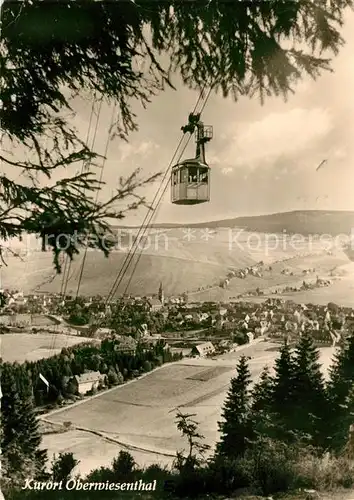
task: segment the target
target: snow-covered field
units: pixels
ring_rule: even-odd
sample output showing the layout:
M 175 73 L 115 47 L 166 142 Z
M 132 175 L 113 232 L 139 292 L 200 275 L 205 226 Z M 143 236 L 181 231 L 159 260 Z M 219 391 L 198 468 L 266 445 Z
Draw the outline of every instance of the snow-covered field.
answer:
M 17 362 L 22 363 L 25 361 L 35 361 L 53 356 L 59 353 L 62 348 L 93 340 L 88 338 L 62 334 L 44 334 L 13 333 L 0 335 L 0 355 L 4 362 Z
M 49 454 L 72 451 L 80 461 L 79 471 L 84 474 L 97 467 L 109 464 L 125 445 L 131 452 L 138 463 L 148 465 L 152 463 L 170 464 L 176 451 L 186 446 L 176 428 L 175 419 L 177 406 L 184 412 L 196 415 L 195 419 L 199 422 L 199 430 L 205 437 L 206 444 L 214 445 L 218 437 L 218 422 L 231 377 L 235 375 L 235 367 L 238 359 L 242 352 L 250 356 L 250 367 L 253 379 L 257 379 L 264 365 L 272 366 L 278 355 L 275 344 L 260 342 L 237 352 L 227 354 L 216 359 L 188 359 L 165 366 L 136 381 L 129 383 L 70 408 L 64 409 L 47 417 L 50 421 L 57 422 L 71 421 L 73 427 L 88 429 L 83 431 L 78 429 L 62 434 L 44 436 L 43 446 L 48 449 Z M 334 348 L 323 348 L 320 353 L 324 371 L 328 369 L 334 353 Z M 86 431 L 95 431 L 107 438 L 100 437 Z

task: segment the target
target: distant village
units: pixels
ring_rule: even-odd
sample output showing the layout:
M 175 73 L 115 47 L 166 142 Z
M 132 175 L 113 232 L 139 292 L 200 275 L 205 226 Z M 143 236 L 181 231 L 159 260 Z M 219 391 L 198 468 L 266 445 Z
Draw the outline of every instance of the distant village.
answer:
M 319 306 L 311 304 L 297 304 L 293 301 L 276 298 L 268 299 L 258 304 L 237 301 L 225 303 L 207 302 L 197 302 L 189 303 L 186 295 L 165 298 L 162 283 L 157 293 L 148 297 L 121 297 L 108 303 L 104 297 L 98 296 L 73 298 L 55 294 L 32 294 L 26 295 L 20 291 L 3 290 L 1 294 L 0 333 L 20 333 L 66 335 L 90 338 L 97 342 L 111 338 L 118 340 L 122 351 L 134 353 L 139 343 L 150 345 L 162 340 L 173 351 L 180 352 L 185 356 L 212 356 L 230 351 L 259 337 L 280 340 L 285 338 L 295 341 L 304 331 L 310 331 L 315 341 L 321 344 L 334 345 L 354 330 L 354 310 L 330 303 L 326 306 Z

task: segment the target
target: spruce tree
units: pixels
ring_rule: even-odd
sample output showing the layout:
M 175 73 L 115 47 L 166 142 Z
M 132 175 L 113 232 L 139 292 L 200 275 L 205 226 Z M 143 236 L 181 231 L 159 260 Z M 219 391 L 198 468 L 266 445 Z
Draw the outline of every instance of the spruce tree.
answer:
M 51 474 L 52 480 L 58 482 L 62 481 L 65 482 L 69 480 L 72 476 L 72 474 L 75 468 L 79 463 L 79 461 L 75 459 L 73 453 L 69 452 L 70 453 L 59 453 L 58 457 L 54 456 L 52 463 L 52 467 Z
M 350 388 L 354 380 L 354 334 L 352 334 L 337 352 L 329 371 L 329 380 L 327 385 L 328 391 L 332 398 L 342 402 L 347 396 Z
M 353 383 L 346 398 L 343 407 L 344 411 L 345 410 L 340 426 L 338 424 L 338 431 L 334 436 L 333 440 L 335 446 L 337 442 L 337 446 L 340 452 L 349 451 L 351 457 L 353 457 L 353 452 L 352 445 L 349 441 L 350 428 L 354 423 L 354 380 Z
M 326 394 L 324 378 L 319 361 L 320 354 L 309 334 L 303 334 L 295 348 L 294 359 L 294 381 L 292 390 L 292 394 L 294 406 L 294 419 L 293 423 L 295 430 L 299 432 L 302 436 L 307 438 L 308 442 L 315 446 L 324 447 L 327 439 L 327 430 L 324 417 L 328 411 L 328 405 Z
M 259 381 L 254 386 L 252 392 L 252 410 L 256 412 L 269 411 L 270 409 L 273 396 L 274 384 L 274 379 L 271 375 L 268 365 L 262 370 Z
M 43 477 L 46 460 L 46 451 L 40 450 L 41 438 L 39 431 L 39 424 L 34 411 L 33 402 L 33 396 L 28 395 L 32 392 L 29 388 L 20 393 L 18 383 L 10 366 L 6 367 L 2 372 L 2 378 L 1 383 L 3 396 L 1 402 L 1 415 L 2 437 L 1 447 L 3 455 L 7 464 L 8 473 L 13 477 Z
M 333 450 L 340 451 L 346 443 L 349 425 L 354 423 L 352 391 L 354 384 L 354 335 L 351 335 L 336 354 L 329 372 L 329 379 L 327 385 L 327 392 L 330 405 L 330 411 L 327 415 L 327 424 L 330 431 L 330 437 L 329 445 Z
M 274 415 L 274 423 L 276 430 L 276 437 L 280 439 L 288 441 L 293 439 L 292 433 L 293 419 L 293 398 L 294 376 L 294 361 L 289 344 L 285 341 L 280 350 L 280 356 L 275 362 L 275 374 L 273 388 L 272 408 L 271 410 Z
M 254 385 L 252 392 L 252 417 L 257 433 L 263 434 L 273 434 L 272 428 L 273 420 L 272 406 L 274 390 L 274 379 L 271 375 L 269 367 L 267 365 L 263 370 L 260 376 L 260 380 Z
M 248 365 L 248 358 L 242 356 L 239 361 L 236 369 L 237 371 L 236 377 L 231 380 L 230 388 L 222 411 L 222 421 L 218 422 L 221 435 L 221 439 L 217 446 L 216 451 L 217 455 L 232 459 L 243 455 L 247 448 L 250 440 L 254 437 L 254 434 L 250 409 L 251 403 L 251 395 L 250 390 L 251 376 Z

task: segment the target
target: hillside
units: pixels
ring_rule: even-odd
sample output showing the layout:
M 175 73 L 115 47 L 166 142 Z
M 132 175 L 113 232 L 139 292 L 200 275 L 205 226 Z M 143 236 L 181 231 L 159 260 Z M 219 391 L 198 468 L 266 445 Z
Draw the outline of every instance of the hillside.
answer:
M 209 283 L 218 283 L 224 276 L 226 270 L 230 267 L 243 267 L 255 263 L 257 258 L 245 249 L 236 249 L 232 252 L 228 251 L 227 238 L 221 237 L 207 244 L 199 238 L 190 242 L 183 238 L 184 234 L 175 232 L 169 232 L 165 239 L 161 238 L 161 233 L 156 239 L 151 235 L 151 247 L 146 249 L 141 255 L 129 288 L 130 293 L 140 295 L 156 293 L 162 280 L 166 294 L 175 294 L 195 289 Z M 62 280 L 61 275 L 55 276 L 52 266 L 52 257 L 50 253 L 36 252 L 31 252 L 22 261 L 13 257 L 8 257 L 8 266 L 3 268 L 2 275 L 3 287 L 16 287 L 27 291 L 39 288 L 40 291 L 53 292 L 60 291 Z M 84 295 L 95 293 L 104 295 L 108 293 L 126 258 L 127 250 L 123 251 L 123 247 L 118 247 L 107 259 L 99 251 L 88 251 L 80 291 Z M 76 293 L 82 260 L 82 255 L 74 259 L 70 270 L 67 293 Z M 118 290 L 118 294 L 123 292 L 130 278 L 131 273 L 137 261 L 137 255 L 131 263 L 126 276 Z
M 301 271 L 307 268 L 316 268 L 316 273 L 326 277 L 333 269 L 345 266 L 353 259 L 352 250 L 337 248 L 333 255 L 328 255 L 326 244 L 310 237 L 296 243 L 288 236 L 291 231 L 304 235 L 308 233 L 328 235 L 336 229 L 336 234 L 349 232 L 354 220 L 354 212 L 293 212 L 255 217 L 232 219 L 227 229 L 225 220 L 184 227 L 152 228 L 130 265 L 116 294 L 124 292 L 135 266 L 135 271 L 127 292 L 136 295 L 148 295 L 156 292 L 161 281 L 167 295 L 189 292 L 195 300 L 227 300 L 242 293 L 258 288 L 263 289 L 302 280 Z M 51 254 L 38 251 L 38 240 L 27 243 L 27 254 L 21 259 L 8 255 L 7 260 L 8 266 L 2 268 L 2 283 L 4 287 L 19 288 L 25 291 L 60 292 L 62 285 L 62 276 L 54 275 Z M 79 293 L 86 295 L 95 293 L 105 295 L 109 292 L 124 262 L 137 234 L 136 228 L 114 228 L 117 245 L 107 260 L 99 251 L 88 250 Z M 233 279 L 227 292 L 218 287 L 230 270 L 242 269 L 260 261 L 273 266 L 273 273 L 264 275 L 262 279 L 249 275 L 245 280 Z M 74 259 L 70 270 L 67 293 L 76 294 L 82 261 L 82 254 Z M 293 277 L 285 276 L 281 271 L 288 266 L 294 272 Z M 274 236 L 280 233 L 285 225 L 287 232 L 281 236 Z M 242 224 L 253 230 L 239 229 Z M 344 274 L 353 275 L 348 269 Z M 285 263 L 295 258 L 291 263 Z
M 350 234 L 354 225 L 354 211 L 324 211 L 310 210 L 308 211 L 297 211 L 252 217 L 242 217 L 229 220 L 217 221 L 212 225 L 206 227 L 241 227 L 249 231 L 253 231 L 271 233 L 278 233 L 284 230 L 289 234 L 300 234 L 304 235 L 315 234 L 328 234 L 332 235 L 345 234 Z
M 281 213 L 276 213 L 267 215 L 240 217 L 213 221 L 188 224 L 155 224 L 151 227 L 160 228 L 187 227 L 196 228 L 226 228 L 238 227 L 250 231 L 270 233 L 282 233 L 284 229 L 288 234 L 301 234 L 305 235 L 314 234 L 328 234 L 332 235 L 345 234 L 350 234 L 354 225 L 354 211 L 332 211 L 314 210 L 302 211 L 300 210 Z

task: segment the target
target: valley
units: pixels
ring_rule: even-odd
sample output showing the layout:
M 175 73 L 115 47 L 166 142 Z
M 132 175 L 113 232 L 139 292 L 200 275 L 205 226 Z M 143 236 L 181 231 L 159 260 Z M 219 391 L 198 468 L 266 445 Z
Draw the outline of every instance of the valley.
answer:
M 278 354 L 278 344 L 261 341 L 254 344 L 241 347 L 238 351 L 225 354 L 214 359 L 203 358 L 193 359 L 185 359 L 157 369 L 139 379 L 83 401 L 71 408 L 60 409 L 44 416 L 45 420 L 61 425 L 66 421 L 72 422 L 72 429 L 62 434 L 43 435 L 43 447 L 47 449 L 50 456 L 55 453 L 72 451 L 81 462 L 77 469 L 83 474 L 88 473 L 91 469 L 108 465 L 120 450 L 128 449 L 140 465 L 150 465 L 155 462 L 164 465 L 172 464 L 176 451 L 187 447 L 176 428 L 175 419 L 177 408 L 186 413 L 195 414 L 195 420 L 199 422 L 199 432 L 205 436 L 205 442 L 213 447 L 218 437 L 218 428 L 217 424 L 229 385 L 230 380 L 235 374 L 235 367 L 241 353 L 251 357 L 249 365 L 254 382 L 259 376 L 261 371 L 265 365 L 271 367 Z M 323 370 L 326 374 L 335 350 L 329 347 L 320 349 Z M 209 373 L 211 378 L 202 376 Z
M 318 302 L 324 304 L 333 291 L 333 300 L 344 300 L 351 303 L 350 294 L 354 280 L 354 269 L 352 265 L 352 247 L 346 245 L 351 237 L 351 220 L 354 228 L 354 212 L 332 212 L 310 211 L 245 218 L 228 221 L 215 221 L 182 227 L 170 225 L 151 228 L 140 244 L 115 295 L 121 295 L 126 289 L 129 294 L 144 296 L 153 294 L 159 285 L 162 276 L 165 293 L 170 296 L 187 292 L 191 301 L 228 301 L 259 289 L 266 297 L 279 287 L 278 293 L 285 293 L 282 289 L 307 279 L 311 284 L 317 277 L 333 279 L 333 285 L 327 289 L 307 291 L 303 294 L 286 292 L 286 297 L 298 301 L 311 301 L 312 294 Z M 28 239 L 21 247 L 22 258 L 7 254 L 7 267 L 2 268 L 2 282 L 4 287 L 11 287 L 13 283 L 26 292 L 57 293 L 62 289 L 62 276 L 54 273 L 52 266 L 52 256 L 50 252 L 40 252 L 37 241 Z M 133 228 L 113 228 L 116 244 L 109 257 L 105 258 L 100 251 L 88 250 L 79 293 L 88 296 L 93 292 L 103 296 L 109 293 L 115 279 L 134 243 L 138 230 Z M 260 263 L 272 267 L 271 271 L 264 271 L 262 277 L 248 276 L 244 279 L 233 278 L 225 289 L 219 285 L 230 271 L 236 271 Z M 68 295 L 76 293 L 83 257 L 82 253 L 71 262 L 66 291 Z M 303 276 L 307 269 L 315 269 L 310 276 Z M 241 223 L 246 227 L 231 225 Z M 261 232 L 252 230 L 257 227 Z M 134 271 L 134 280 L 130 278 Z

